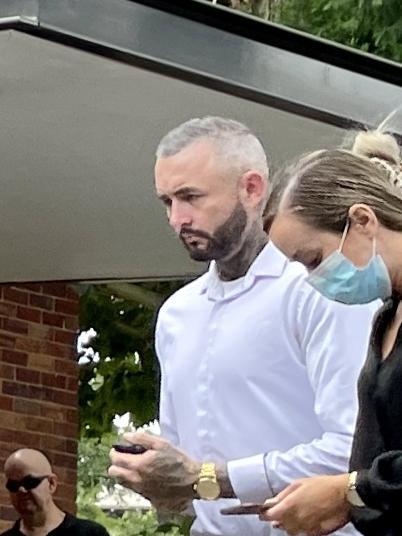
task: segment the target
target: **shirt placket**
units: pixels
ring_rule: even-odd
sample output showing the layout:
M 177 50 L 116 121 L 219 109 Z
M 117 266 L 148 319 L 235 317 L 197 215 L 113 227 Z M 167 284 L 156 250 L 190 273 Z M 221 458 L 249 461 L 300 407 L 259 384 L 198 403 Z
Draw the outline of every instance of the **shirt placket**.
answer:
M 211 312 L 206 332 L 204 352 L 202 352 L 201 358 L 198 370 L 197 386 L 196 390 L 197 396 L 197 422 L 198 420 L 197 433 L 199 442 L 203 456 L 209 457 L 215 434 L 213 418 L 214 410 L 215 398 L 213 394 L 212 384 L 214 379 L 213 374 L 214 367 L 212 365 L 214 359 L 216 359 L 216 342 L 221 330 L 221 322 L 223 303 L 216 302 Z

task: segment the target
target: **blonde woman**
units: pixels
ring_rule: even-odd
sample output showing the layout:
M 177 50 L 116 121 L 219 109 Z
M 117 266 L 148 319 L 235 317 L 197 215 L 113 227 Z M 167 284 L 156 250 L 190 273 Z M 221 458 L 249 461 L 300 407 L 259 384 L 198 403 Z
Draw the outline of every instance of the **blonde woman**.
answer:
M 341 150 L 317 151 L 302 158 L 284 173 L 277 214 L 270 231 L 272 240 L 290 258 L 302 262 L 309 270 L 309 283 L 328 298 L 343 303 L 366 303 L 380 297 L 385 303 L 375 320 L 367 360 L 359 380 L 359 410 L 349 474 L 308 478 L 296 481 L 268 503 L 273 506 L 260 517 L 284 529 L 291 535 L 302 533 L 315 536 L 331 533 L 351 520 L 359 531 L 366 536 L 400 536 L 402 532 L 402 229 L 402 179 L 398 144 L 392 136 L 376 132 L 358 133 L 351 151 Z

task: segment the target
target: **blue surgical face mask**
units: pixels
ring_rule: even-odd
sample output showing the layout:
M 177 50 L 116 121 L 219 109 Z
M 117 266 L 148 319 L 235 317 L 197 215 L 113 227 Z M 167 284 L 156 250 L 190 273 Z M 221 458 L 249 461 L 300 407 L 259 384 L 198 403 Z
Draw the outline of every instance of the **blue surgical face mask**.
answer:
M 325 259 L 322 263 L 309 274 L 307 280 L 316 290 L 329 299 L 345 304 L 366 304 L 379 298 L 383 300 L 392 295 L 392 288 L 388 270 L 381 256 L 375 253 L 375 240 L 373 240 L 373 254 L 371 259 L 367 265 L 363 268 L 358 268 L 347 258 L 341 252 L 349 227 L 348 223 L 345 228 L 339 248 Z

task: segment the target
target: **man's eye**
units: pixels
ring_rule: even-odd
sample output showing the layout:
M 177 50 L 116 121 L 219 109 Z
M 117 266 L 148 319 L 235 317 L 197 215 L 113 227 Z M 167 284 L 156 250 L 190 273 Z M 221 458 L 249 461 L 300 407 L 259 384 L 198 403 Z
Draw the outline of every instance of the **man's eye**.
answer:
M 188 194 L 182 197 L 183 201 L 188 202 L 192 202 L 201 197 L 200 195 L 194 194 Z

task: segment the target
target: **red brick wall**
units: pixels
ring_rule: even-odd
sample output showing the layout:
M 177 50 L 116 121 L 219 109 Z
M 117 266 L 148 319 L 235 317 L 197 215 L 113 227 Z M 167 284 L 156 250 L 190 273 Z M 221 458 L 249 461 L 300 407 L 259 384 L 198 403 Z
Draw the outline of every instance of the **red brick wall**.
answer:
M 8 495 L 4 488 L 4 475 L 2 470 L 5 459 L 16 448 L 24 447 L 39 448 L 48 455 L 60 480 L 56 501 L 61 508 L 71 511 L 75 510 L 76 478 L 76 464 L 78 428 L 77 390 L 78 382 L 78 368 L 76 364 L 76 340 L 78 325 L 78 296 L 70 286 L 57 283 L 43 284 L 0 285 L 0 531 L 9 526 L 11 520 L 15 518 L 14 510 L 10 507 Z

